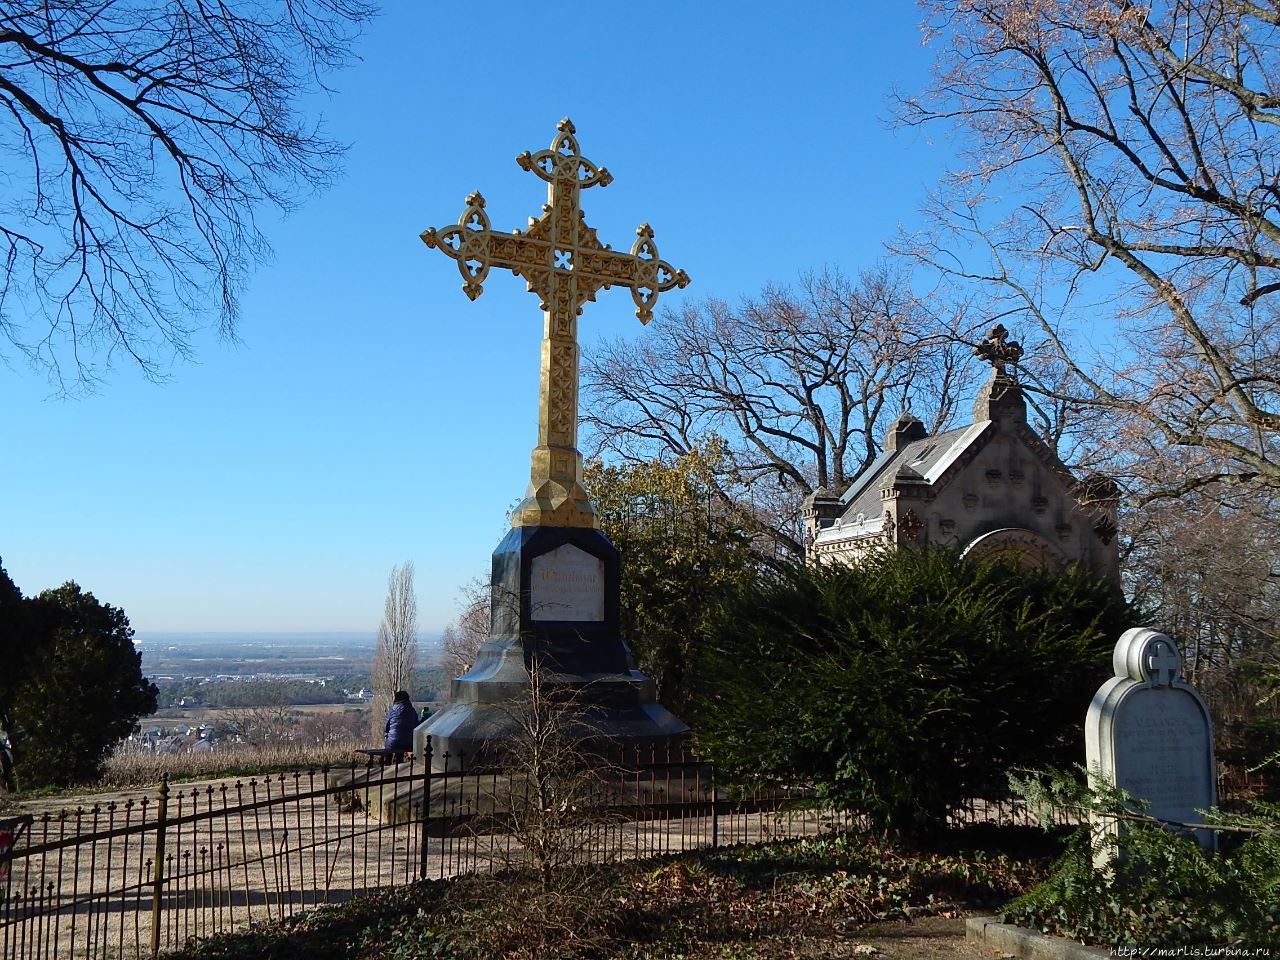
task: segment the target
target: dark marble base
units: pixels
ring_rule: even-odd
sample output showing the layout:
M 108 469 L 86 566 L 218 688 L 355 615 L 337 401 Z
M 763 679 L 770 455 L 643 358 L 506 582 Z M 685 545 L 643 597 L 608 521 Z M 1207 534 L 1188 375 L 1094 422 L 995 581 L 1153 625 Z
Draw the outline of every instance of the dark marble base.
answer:
M 432 738 L 433 760 L 439 768 L 447 751 L 453 765 L 461 752 L 468 764 L 500 762 L 503 751 L 518 749 L 522 735 L 520 716 L 532 703 L 531 669 L 538 669 L 542 696 L 567 708 L 565 735 L 583 744 L 584 749 L 630 747 L 664 749 L 689 728 L 655 700 L 654 681 L 635 670 L 630 652 L 618 633 L 618 552 L 603 534 L 593 529 L 554 527 L 516 527 L 503 540 L 493 554 L 491 634 L 468 672 L 452 681 L 450 705 L 419 726 L 414 735 L 415 753 L 421 756 L 428 736 Z M 566 552 L 599 574 L 579 593 L 588 600 L 557 603 L 558 595 L 531 579 L 537 567 L 548 568 L 547 554 L 566 546 L 574 549 Z M 565 610 L 572 619 L 556 619 L 556 610 Z
M 505 536 L 492 555 L 491 639 L 496 640 L 522 639 L 526 657 L 536 656 L 544 669 L 571 674 L 626 673 L 632 668 L 629 650 L 619 637 L 619 556 L 615 547 L 600 531 L 589 528 L 543 527 L 515 527 Z M 535 579 L 535 562 L 564 548 L 599 563 L 599 582 L 595 589 L 601 600 L 598 619 L 558 619 L 556 605 L 543 602 L 544 592 Z
M 453 770 L 463 761 L 467 766 L 500 764 L 504 753 L 519 749 L 529 738 L 523 719 L 533 705 L 533 694 L 523 646 L 519 640 L 488 641 L 472 670 L 451 682 L 451 703 L 418 727 L 414 735 L 414 754 L 423 756 L 427 736 L 432 738 L 433 765 L 443 770 L 446 759 Z M 562 735 L 580 743 L 584 751 L 610 751 L 620 747 L 665 750 L 690 728 L 655 700 L 653 680 L 638 672 L 571 674 L 544 669 L 540 674 L 540 695 L 566 712 Z

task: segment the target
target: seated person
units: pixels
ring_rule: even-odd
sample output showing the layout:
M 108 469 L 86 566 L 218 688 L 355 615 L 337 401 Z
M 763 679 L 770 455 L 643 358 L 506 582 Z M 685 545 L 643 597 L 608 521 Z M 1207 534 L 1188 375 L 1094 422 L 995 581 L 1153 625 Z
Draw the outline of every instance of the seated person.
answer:
M 384 725 L 385 735 L 384 749 L 397 752 L 391 758 L 398 762 L 403 754 L 411 753 L 413 748 L 413 730 L 420 722 L 418 713 L 411 700 L 408 692 L 402 690 L 395 693 L 393 702 L 387 711 Z

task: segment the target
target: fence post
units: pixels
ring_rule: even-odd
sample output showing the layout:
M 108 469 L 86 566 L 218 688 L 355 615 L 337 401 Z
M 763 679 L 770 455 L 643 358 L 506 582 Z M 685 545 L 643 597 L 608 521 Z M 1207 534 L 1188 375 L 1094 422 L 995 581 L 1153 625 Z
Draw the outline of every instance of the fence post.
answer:
M 164 875 L 165 840 L 169 787 L 167 774 L 163 774 L 157 805 L 157 830 L 153 877 L 151 942 L 151 957 L 158 957 L 160 947 L 161 921 Z
M 423 786 L 420 819 L 420 862 L 419 879 L 426 879 L 428 874 L 428 864 L 429 842 L 428 832 L 430 817 L 432 758 L 432 740 L 431 736 L 425 736 Z
M 711 812 L 711 844 L 712 848 L 718 847 L 719 826 L 718 819 L 719 808 L 714 764 L 712 762 L 709 766 Z

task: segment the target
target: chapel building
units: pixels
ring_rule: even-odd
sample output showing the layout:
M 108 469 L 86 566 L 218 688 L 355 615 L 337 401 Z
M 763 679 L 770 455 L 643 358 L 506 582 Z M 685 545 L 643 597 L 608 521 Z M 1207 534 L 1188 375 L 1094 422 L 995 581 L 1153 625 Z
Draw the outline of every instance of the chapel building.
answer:
M 838 496 L 820 487 L 803 503 L 807 556 L 813 562 L 855 562 L 876 550 L 914 544 L 958 545 L 966 555 L 1010 555 L 1023 565 L 1060 569 L 1076 561 L 1099 576 L 1119 580 L 1116 514 L 1118 490 L 1113 481 L 1096 474 L 1077 479 L 1027 423 L 1025 399 L 1021 387 L 1003 367 L 1021 357 L 1020 345 L 1006 341 L 1007 331 L 997 324 L 974 352 L 993 363 L 992 374 L 975 399 L 972 424 L 930 436 L 920 420 L 906 412 L 889 425 L 881 454 Z

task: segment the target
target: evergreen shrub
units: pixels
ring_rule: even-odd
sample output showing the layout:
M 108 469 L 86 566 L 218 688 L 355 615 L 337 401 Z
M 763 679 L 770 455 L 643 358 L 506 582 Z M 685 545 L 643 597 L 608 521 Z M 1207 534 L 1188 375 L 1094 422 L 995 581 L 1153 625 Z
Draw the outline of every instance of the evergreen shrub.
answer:
M 1234 815 L 1208 810 L 1203 822 L 1219 826 L 1220 852 L 1205 851 L 1191 835 L 1170 829 L 1145 813 L 1145 805 L 1108 785 L 1095 783 L 1089 788 L 1062 771 L 1050 771 L 1023 779 L 1012 777 L 1015 788 L 1038 809 L 1046 823 L 1066 815 L 1084 825 L 1073 833 L 1049 877 L 1005 907 L 999 916 L 1000 921 L 1107 948 L 1191 948 L 1201 945 L 1252 948 L 1272 954 L 1280 945 L 1280 805 L 1257 803 L 1249 813 Z M 1107 838 L 1107 868 L 1095 868 L 1088 817 L 1121 818 L 1120 834 Z
M 1138 621 L 1118 589 L 1075 568 L 1060 574 L 1022 570 L 1007 562 L 973 562 L 948 549 L 930 548 L 885 552 L 858 566 L 795 566 L 735 592 L 720 606 L 704 653 L 707 682 L 695 719 L 703 746 L 729 776 L 741 780 L 763 777 L 812 784 L 826 801 L 867 815 L 879 827 L 918 835 L 943 828 L 950 814 L 974 798 L 1007 797 L 1006 771 L 1014 767 L 1073 762 L 1081 756 L 1084 710 L 1099 683 L 1107 677 L 1110 652 L 1120 632 Z

